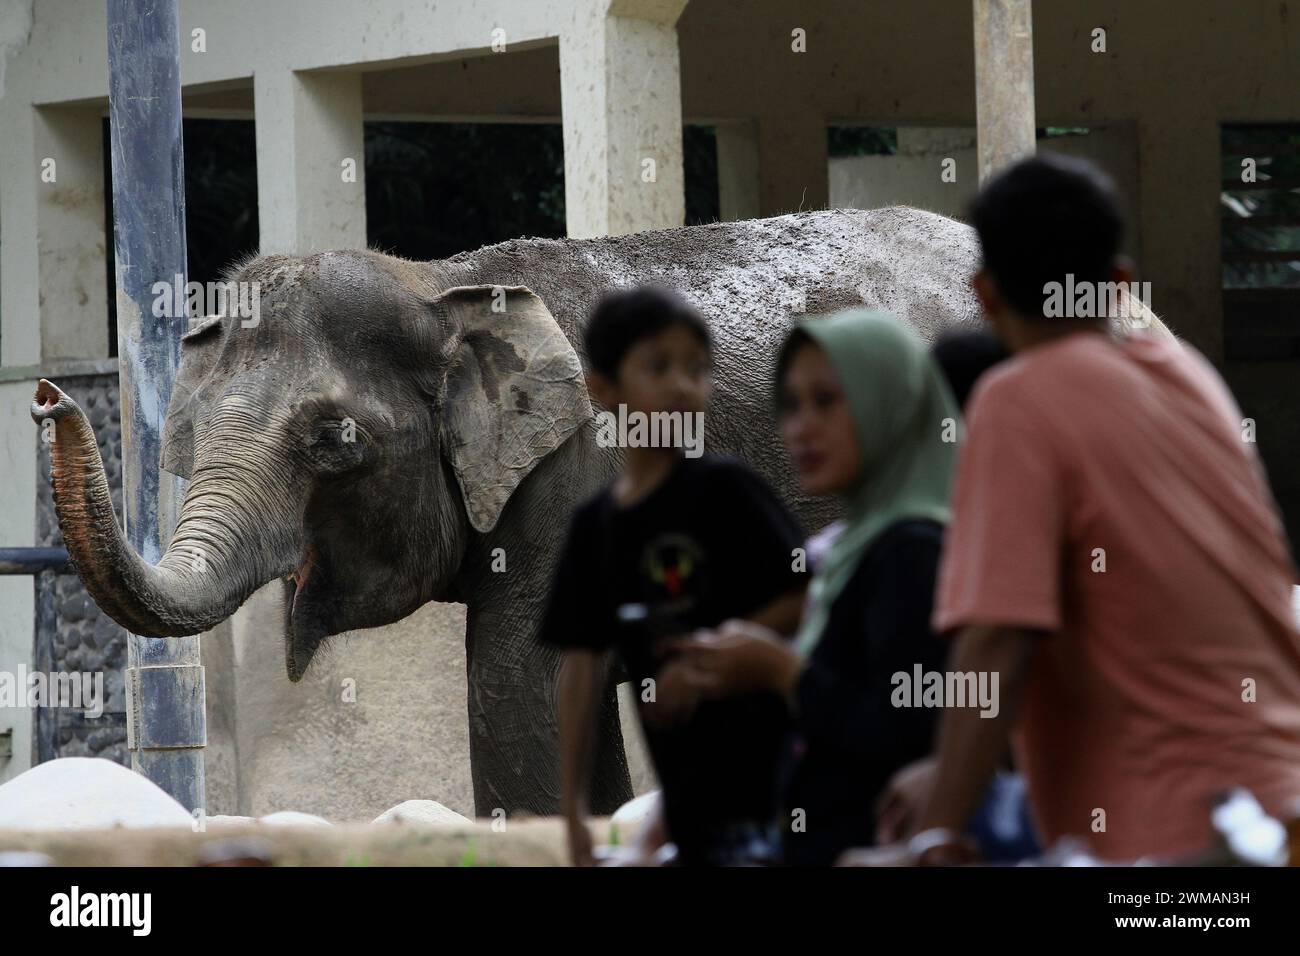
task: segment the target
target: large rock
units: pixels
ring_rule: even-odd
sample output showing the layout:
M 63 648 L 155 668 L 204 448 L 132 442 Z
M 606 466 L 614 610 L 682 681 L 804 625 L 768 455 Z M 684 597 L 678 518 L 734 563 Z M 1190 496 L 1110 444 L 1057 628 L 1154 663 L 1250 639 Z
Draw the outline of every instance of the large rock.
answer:
M 618 828 L 621 843 L 632 843 L 638 838 L 650 816 L 659 804 L 660 790 L 652 790 L 622 805 L 611 817 L 611 825 Z
M 332 822 L 318 815 L 296 811 L 279 811 L 256 818 L 243 815 L 210 815 L 205 818 L 205 825 L 215 827 L 257 824 L 272 826 L 332 826 Z
M 195 821 L 185 807 L 148 779 L 114 762 L 99 758 L 70 757 L 48 761 L 38 765 L 0 786 L 0 828 L 28 830 L 101 828 L 117 826 L 134 827 L 176 826 L 190 827 Z
M 429 800 L 408 800 L 389 809 L 375 819 L 372 823 L 379 824 L 394 822 L 447 825 L 472 825 L 473 821 L 435 801 Z
M 331 826 L 330 821 L 317 815 L 296 811 L 278 811 L 258 818 L 258 822 L 272 826 Z
M 253 824 L 257 819 L 250 816 L 217 814 L 218 815 L 208 815 L 205 819 L 205 824 L 209 826 L 223 826 Z

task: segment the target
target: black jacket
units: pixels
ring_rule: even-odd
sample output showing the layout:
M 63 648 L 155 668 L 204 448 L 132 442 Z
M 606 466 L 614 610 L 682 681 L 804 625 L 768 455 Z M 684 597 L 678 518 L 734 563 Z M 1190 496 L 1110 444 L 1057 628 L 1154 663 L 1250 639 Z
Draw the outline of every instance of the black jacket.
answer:
M 938 709 L 894 706 L 894 673 L 903 672 L 911 678 L 918 663 L 924 671 L 942 671 L 948 643 L 933 633 L 930 624 L 943 527 L 929 520 L 904 520 L 890 526 L 869 548 L 852 578 L 833 605 L 824 631 L 796 688 L 794 728 L 784 764 L 783 787 L 786 815 L 783 824 L 785 861 L 793 865 L 830 865 L 843 849 L 874 844 L 875 802 L 894 771 L 932 752 L 939 714 Z

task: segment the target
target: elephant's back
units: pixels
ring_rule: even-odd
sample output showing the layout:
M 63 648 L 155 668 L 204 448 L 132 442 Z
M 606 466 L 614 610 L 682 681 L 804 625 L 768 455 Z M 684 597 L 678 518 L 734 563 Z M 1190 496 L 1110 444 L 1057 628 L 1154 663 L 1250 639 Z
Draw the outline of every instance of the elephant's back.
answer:
M 904 207 L 871 210 L 836 209 L 591 239 L 520 239 L 489 246 L 440 262 L 458 283 L 525 284 L 540 295 L 568 334 L 576 339 L 592 307 L 605 292 L 644 283 L 662 284 L 680 292 L 703 312 L 721 335 L 734 327 L 746 332 L 751 325 L 787 325 L 792 318 L 861 304 L 890 310 L 914 326 L 927 339 L 948 326 L 976 321 L 979 312 L 967 282 L 978 260 L 977 242 L 970 227 L 941 215 Z
M 968 281 L 978 259 L 975 238 L 970 228 L 946 217 L 902 206 L 876 210 L 828 210 L 587 240 L 516 240 L 465 253 L 439 264 L 456 284 L 520 284 L 538 293 L 581 353 L 581 331 L 592 308 L 605 292 L 649 282 L 679 291 L 707 317 L 715 339 L 715 397 L 706 425 L 706 447 L 743 458 L 773 483 L 812 531 L 833 515 L 831 506 L 800 497 L 776 431 L 771 406 L 772 371 L 776 352 L 791 326 L 803 317 L 864 304 L 894 312 L 928 340 L 949 327 L 976 323 L 978 312 Z

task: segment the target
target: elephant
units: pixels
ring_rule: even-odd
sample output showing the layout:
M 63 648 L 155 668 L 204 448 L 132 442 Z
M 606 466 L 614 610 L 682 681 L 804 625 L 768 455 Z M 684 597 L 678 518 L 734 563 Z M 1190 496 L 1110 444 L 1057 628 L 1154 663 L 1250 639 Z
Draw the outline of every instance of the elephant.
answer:
M 331 635 L 393 623 L 431 600 L 466 604 L 471 773 L 477 814 L 558 811 L 560 785 L 554 691 L 559 656 L 535 639 L 569 512 L 616 473 L 620 451 L 599 446 L 583 377 L 581 329 L 603 291 L 648 282 L 676 289 L 709 319 L 715 342 L 715 389 L 705 428 L 706 447 L 738 456 L 767 478 L 811 531 L 832 517 L 834 508 L 800 497 L 773 424 L 771 367 L 778 344 L 798 318 L 861 304 L 890 310 L 926 338 L 979 321 L 969 279 L 979 259 L 971 228 L 934 213 L 896 206 L 875 210 L 827 210 L 586 240 L 514 240 L 432 262 L 415 262 L 368 250 L 256 256 L 231 268 L 227 281 L 257 284 L 261 316 L 256 324 L 220 314 L 191 320 L 164 427 L 161 467 L 189 481 L 173 535 L 158 563 L 147 565 L 122 539 L 91 427 L 73 400 L 43 379 L 31 410 L 36 421 L 55 420 L 51 482 L 66 546 L 89 594 L 108 615 L 134 633 L 160 637 L 192 635 L 216 626 L 268 581 L 283 581 L 285 666 L 291 681 L 298 681 Z M 602 711 L 590 809 L 607 815 L 632 795 L 612 685 Z

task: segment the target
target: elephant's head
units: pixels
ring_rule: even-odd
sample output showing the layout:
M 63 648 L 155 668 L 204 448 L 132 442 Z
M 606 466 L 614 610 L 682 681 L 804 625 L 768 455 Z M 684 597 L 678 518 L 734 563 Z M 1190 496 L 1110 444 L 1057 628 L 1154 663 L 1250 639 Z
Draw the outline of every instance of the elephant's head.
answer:
M 94 435 L 76 402 L 43 380 L 31 409 L 34 419 L 56 421 L 52 458 L 54 498 L 65 541 L 89 594 L 116 622 L 138 634 L 163 637 L 196 634 L 227 618 L 264 582 L 285 578 L 285 659 L 290 680 L 300 679 L 323 638 L 342 631 L 391 623 L 447 591 L 472 535 L 491 531 L 520 481 L 592 415 L 577 354 L 541 300 L 526 288 L 481 286 L 441 290 L 414 264 L 372 253 L 344 252 L 305 257 L 258 257 L 231 277 L 260 287 L 258 319 L 217 316 L 191 322 L 165 426 L 162 467 L 189 481 L 173 538 L 159 563 L 150 567 L 123 541 L 115 519 Z

